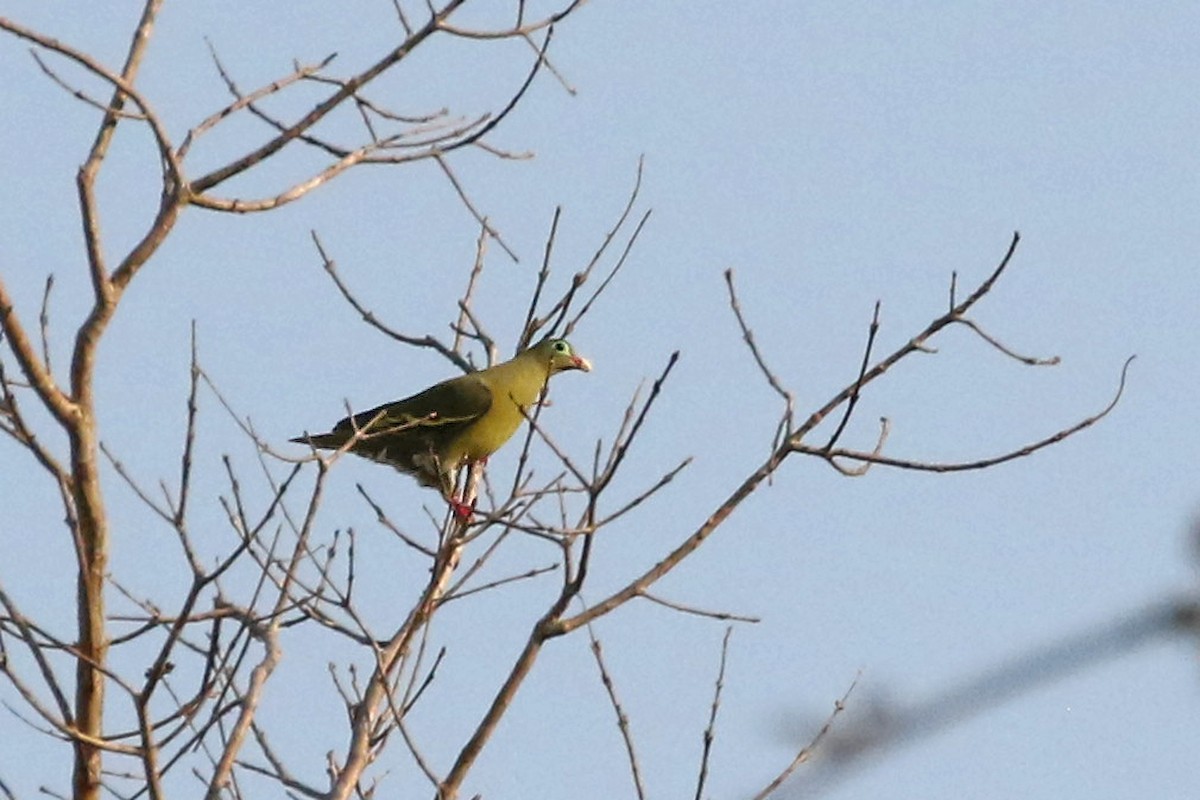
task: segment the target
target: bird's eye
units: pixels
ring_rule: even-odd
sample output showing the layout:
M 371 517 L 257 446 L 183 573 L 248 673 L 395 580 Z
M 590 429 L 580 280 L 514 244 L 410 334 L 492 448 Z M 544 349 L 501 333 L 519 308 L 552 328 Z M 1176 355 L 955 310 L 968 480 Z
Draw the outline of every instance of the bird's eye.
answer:
M 565 341 L 560 340 L 554 344 L 554 348 L 556 352 L 563 353 L 567 352 L 569 348 Z

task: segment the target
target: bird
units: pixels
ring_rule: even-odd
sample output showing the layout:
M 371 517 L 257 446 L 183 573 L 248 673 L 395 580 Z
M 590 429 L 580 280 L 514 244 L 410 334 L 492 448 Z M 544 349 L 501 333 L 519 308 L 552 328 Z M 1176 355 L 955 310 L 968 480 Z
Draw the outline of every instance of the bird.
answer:
M 547 337 L 505 362 L 441 382 L 411 396 L 341 419 L 329 432 L 292 438 L 293 443 L 306 444 L 317 449 L 338 449 L 346 446 L 351 453 L 385 464 L 416 478 L 420 485 L 438 489 L 459 519 L 469 519 L 475 508 L 454 497 L 455 472 L 460 466 L 474 462 L 484 462 L 513 436 L 553 375 L 567 370 L 591 371 L 593 365 L 562 338 Z

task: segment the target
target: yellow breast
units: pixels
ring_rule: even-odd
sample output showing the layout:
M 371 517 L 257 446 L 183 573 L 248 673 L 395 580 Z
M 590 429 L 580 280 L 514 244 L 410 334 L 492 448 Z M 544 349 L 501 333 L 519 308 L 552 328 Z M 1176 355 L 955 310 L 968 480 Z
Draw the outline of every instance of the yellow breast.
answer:
M 440 455 L 444 463 L 457 465 L 465 461 L 474 461 L 490 457 L 511 438 L 527 417 L 521 411 L 531 407 L 537 400 L 548 378 L 548 371 L 543 365 L 531 359 L 516 359 L 478 374 L 492 393 L 492 401 L 488 411 L 451 441 Z

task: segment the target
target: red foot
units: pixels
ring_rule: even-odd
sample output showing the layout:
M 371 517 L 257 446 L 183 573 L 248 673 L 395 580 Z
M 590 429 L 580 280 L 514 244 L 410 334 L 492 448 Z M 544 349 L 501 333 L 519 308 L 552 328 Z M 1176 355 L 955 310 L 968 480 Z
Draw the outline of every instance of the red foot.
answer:
M 475 510 L 475 506 L 474 502 L 468 504 L 456 499 L 452 499 L 449 501 L 455 517 L 463 522 L 471 520 Z

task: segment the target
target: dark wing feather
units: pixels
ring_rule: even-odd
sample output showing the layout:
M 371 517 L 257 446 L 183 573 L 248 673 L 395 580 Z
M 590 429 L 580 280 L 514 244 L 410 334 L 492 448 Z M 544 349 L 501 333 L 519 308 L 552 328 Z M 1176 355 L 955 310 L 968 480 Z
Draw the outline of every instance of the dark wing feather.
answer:
M 492 403 L 492 393 L 483 382 L 473 375 L 465 375 L 435 385 L 413 396 L 381 405 L 339 421 L 332 431 L 336 433 L 344 433 L 349 437 L 358 429 L 373 434 L 390 429 L 425 430 L 444 429 L 449 426 L 468 424 L 486 414 Z
M 465 375 L 435 385 L 413 396 L 379 406 L 340 420 L 330 433 L 303 439 L 318 447 L 338 448 L 359 433 L 361 438 L 349 449 L 356 454 L 394 467 L 415 476 L 421 484 L 439 488 L 446 494 L 449 490 L 450 474 L 457 465 L 440 463 L 439 456 L 446 444 L 486 413 L 492 404 L 492 394 L 486 385 L 474 375 Z

